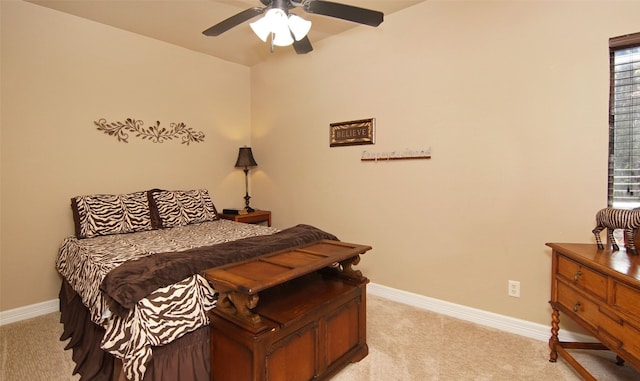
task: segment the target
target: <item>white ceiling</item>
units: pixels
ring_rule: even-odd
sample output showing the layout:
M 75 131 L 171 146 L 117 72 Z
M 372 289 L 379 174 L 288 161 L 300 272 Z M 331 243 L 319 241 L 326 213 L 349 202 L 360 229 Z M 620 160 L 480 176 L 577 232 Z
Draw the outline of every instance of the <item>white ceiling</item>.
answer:
M 235 14 L 252 7 L 264 7 L 260 0 L 26 0 L 26 1 L 94 21 L 180 46 L 247 66 L 251 66 L 268 58 L 270 53 L 268 44 L 261 41 L 252 31 L 246 22 L 216 37 L 203 36 L 202 31 Z M 371 28 L 354 23 L 335 18 L 306 13 L 300 8 L 296 8 L 291 11 L 314 23 L 308 36 L 312 44 L 323 39 L 340 33 L 354 27 Z M 331 1 L 379 11 L 387 15 L 425 0 L 333 0 Z M 275 55 L 294 55 L 293 47 L 276 47 Z

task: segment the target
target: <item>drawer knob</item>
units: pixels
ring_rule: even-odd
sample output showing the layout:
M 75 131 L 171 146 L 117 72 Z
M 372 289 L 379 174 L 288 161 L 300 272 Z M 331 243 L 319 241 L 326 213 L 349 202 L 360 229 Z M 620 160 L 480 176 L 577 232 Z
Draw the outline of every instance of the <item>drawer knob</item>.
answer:
M 581 305 L 582 304 L 578 301 L 576 301 L 573 307 L 573 312 L 577 313 L 579 308 Z
M 582 273 L 579 269 L 575 274 L 573 278 L 574 283 L 577 283 L 579 279 L 579 278 L 582 274 Z

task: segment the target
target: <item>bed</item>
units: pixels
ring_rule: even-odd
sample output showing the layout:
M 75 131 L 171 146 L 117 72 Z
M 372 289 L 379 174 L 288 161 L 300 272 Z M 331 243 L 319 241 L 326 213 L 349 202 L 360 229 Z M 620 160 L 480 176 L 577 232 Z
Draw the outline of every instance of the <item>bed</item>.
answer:
M 210 374 L 209 339 L 209 312 L 216 306 L 217 292 L 201 275 L 204 270 L 325 239 L 338 240 L 335 236 L 309 225 L 297 225 L 286 229 L 239 223 L 218 218 L 216 209 L 207 190 L 172 191 L 154 189 L 126 194 L 104 194 L 77 196 L 71 199 L 76 234 L 63 240 L 56 261 L 56 267 L 62 278 L 60 293 L 61 322 L 65 328 L 61 340 L 68 340 L 67 349 L 71 349 L 76 366 L 74 373 L 80 374 L 82 380 L 174 381 L 207 380 Z

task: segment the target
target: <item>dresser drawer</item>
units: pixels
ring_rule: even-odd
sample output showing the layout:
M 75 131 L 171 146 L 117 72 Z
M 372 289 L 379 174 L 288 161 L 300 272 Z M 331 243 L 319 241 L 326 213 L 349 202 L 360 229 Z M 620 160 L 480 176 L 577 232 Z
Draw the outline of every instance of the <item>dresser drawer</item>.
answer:
M 558 302 L 570 311 L 572 311 L 571 318 L 578 318 L 593 330 L 593 333 L 597 335 L 604 345 L 612 349 L 617 349 L 627 353 L 636 358 L 640 358 L 640 328 L 636 326 L 628 321 L 624 321 L 622 317 L 608 307 L 599 305 L 593 302 L 580 291 L 572 287 L 561 282 L 557 282 L 558 296 Z
M 640 305 L 638 302 L 638 295 L 640 291 L 636 288 L 615 280 L 613 283 L 612 299 L 611 304 L 622 312 L 627 314 L 631 320 L 635 321 L 636 324 L 640 324 Z
M 557 282 L 557 301 L 568 310 L 573 312 L 572 318 L 577 317 L 584 321 L 589 327 L 596 331 L 600 325 L 601 327 L 603 317 L 600 312 L 597 304 L 590 301 L 590 299 L 576 289 L 561 282 Z
M 622 339 L 622 344 L 621 349 L 636 359 L 640 358 L 640 329 L 632 324 L 625 322 L 622 327 L 622 335 L 620 336 Z M 634 365 L 637 366 L 637 363 Z
M 606 300 L 607 292 L 607 277 L 600 273 L 582 265 L 564 256 L 558 255 L 557 275 L 572 283 L 577 287 L 585 290 L 602 300 Z
M 627 320 L 622 319 L 624 315 L 619 315 L 606 307 L 601 307 L 602 315 L 597 324 L 598 337 L 608 348 L 620 351 L 636 359 L 640 358 L 640 328 Z

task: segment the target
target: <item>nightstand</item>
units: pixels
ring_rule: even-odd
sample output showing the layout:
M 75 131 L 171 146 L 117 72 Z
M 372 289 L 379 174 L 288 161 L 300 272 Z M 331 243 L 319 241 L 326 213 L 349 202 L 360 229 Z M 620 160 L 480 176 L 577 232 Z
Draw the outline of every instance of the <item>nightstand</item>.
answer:
M 271 212 L 263 210 L 256 210 L 245 214 L 228 214 L 218 213 L 218 216 L 223 219 L 230 220 L 243 223 L 249 223 L 254 224 L 259 223 L 266 222 L 269 227 L 271 226 Z

